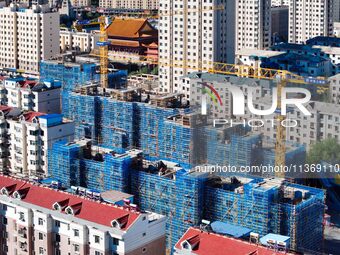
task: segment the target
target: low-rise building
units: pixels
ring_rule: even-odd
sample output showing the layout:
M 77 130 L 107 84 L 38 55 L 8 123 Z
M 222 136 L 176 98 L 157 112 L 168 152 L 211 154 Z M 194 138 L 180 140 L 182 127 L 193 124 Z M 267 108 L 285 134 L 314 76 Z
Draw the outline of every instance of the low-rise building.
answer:
M 136 206 L 128 203 L 122 207 L 111 204 L 105 203 L 82 196 L 72 194 L 13 178 L 0 176 L 0 200 L 1 234 L 0 241 L 3 253 L 9 255 L 20 254 L 24 255 L 35 254 L 77 254 L 81 255 L 90 254 L 96 255 L 113 254 L 119 254 L 130 255 L 139 254 L 154 255 L 165 254 L 165 226 L 166 218 L 161 215 L 149 212 L 140 212 Z
M 85 31 L 81 32 L 65 30 L 61 30 L 60 33 L 60 48 L 61 52 L 65 52 L 68 50 L 75 50 L 81 52 L 89 52 L 94 49 L 94 48 L 96 44 L 98 40 L 99 42 L 99 35 L 96 31 L 88 32 Z
M 334 29 L 333 27 L 334 33 L 333 31 L 334 36 L 339 38 L 340 36 L 340 22 L 334 22 L 333 25 Z
M 246 48 L 240 50 L 236 52 L 235 57 L 235 64 L 244 65 L 255 67 L 261 67 L 262 63 L 267 59 L 272 57 L 279 56 L 285 53 L 286 52 L 274 51 L 266 50 L 246 49 Z
M 140 57 L 144 57 L 148 56 L 153 60 L 157 61 L 158 55 L 158 31 L 145 19 L 136 19 L 128 18 L 130 19 L 115 18 L 112 22 L 107 28 L 108 40 L 110 43 L 108 47 L 109 51 L 109 57 L 114 59 L 118 61 L 139 61 Z
M 62 140 L 72 140 L 74 137 L 74 126 L 73 122 L 63 120 L 62 115 L 58 114 L 48 114 L 37 112 L 24 112 L 17 108 L 6 106 L 0 106 L 1 126 L 0 125 L 1 148 L 1 160 L 0 169 L 3 173 L 29 177 L 40 177 L 47 176 L 48 156 L 48 150 L 54 142 Z
M 0 99 L 1 105 L 7 105 L 11 107 L 19 108 L 25 111 L 31 111 L 49 113 L 60 113 L 60 104 L 61 82 L 56 80 L 48 79 L 43 79 L 40 81 L 34 79 L 26 78 L 21 76 L 13 77 L 0 76 Z

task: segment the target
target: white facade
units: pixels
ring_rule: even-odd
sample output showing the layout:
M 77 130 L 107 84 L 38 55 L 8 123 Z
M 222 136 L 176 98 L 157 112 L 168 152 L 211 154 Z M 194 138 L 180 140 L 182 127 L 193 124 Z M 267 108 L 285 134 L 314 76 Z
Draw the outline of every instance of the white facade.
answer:
M 211 62 L 228 62 L 233 63 L 234 59 L 234 40 L 235 4 L 234 0 L 198 0 L 176 0 L 172 1 L 168 0 L 160 0 L 159 43 L 159 80 L 161 92 L 176 92 L 180 90 L 181 77 L 193 71 L 202 70 L 207 71 L 213 66 Z M 212 10 L 221 5 L 225 6 L 223 10 Z M 196 11 L 202 7 L 202 12 Z M 174 12 L 174 15 L 165 15 Z M 187 12 L 182 11 L 187 8 Z
M 105 8 L 130 9 L 138 9 L 151 10 L 155 10 L 159 8 L 159 0 L 99 0 L 99 7 Z
M 238 0 L 236 4 L 236 50 L 240 50 L 245 48 L 258 49 L 265 49 L 271 46 L 271 0 L 251 0 L 253 1 L 245 0 Z
M 333 0 L 291 0 L 289 7 L 289 42 L 294 43 L 305 43 L 309 39 L 318 36 L 331 36 L 333 33 Z
M 39 6 L 35 5 L 30 9 L 21 8 L 19 5 L 12 4 L 8 7 L 0 9 L 0 66 L 6 68 L 15 68 L 24 70 L 28 73 L 36 74 L 39 70 L 39 62 L 42 60 L 46 60 L 59 53 L 58 41 L 59 29 L 59 14 L 56 12 L 51 12 L 48 6 Z
M 81 52 L 89 52 L 94 49 L 97 41 L 99 41 L 99 35 L 95 32 L 88 33 L 86 32 L 80 32 L 63 30 L 61 31 L 60 32 L 60 48 L 61 52 L 65 52 L 67 50 L 77 50 Z
M 51 147 L 53 142 L 63 140 L 71 141 L 74 137 L 74 123 L 72 122 L 62 121 L 62 115 L 56 114 L 44 115 L 46 114 L 35 112 L 29 112 L 21 114 L 20 109 L 7 107 L 9 108 L 1 110 L 1 123 L 3 123 L 0 129 L 0 136 L 7 139 L 8 139 L 6 144 L 3 140 L 1 149 L 8 158 L 8 162 L 5 157 L 1 165 L 1 171 L 20 176 L 37 176 L 35 177 L 47 176 L 48 151 Z
M 11 107 L 15 107 L 25 111 L 32 111 L 48 113 L 60 113 L 61 108 L 60 104 L 61 96 L 60 98 L 61 87 L 61 83 L 56 81 L 44 81 L 40 82 L 32 80 L 27 80 L 21 77 L 15 78 L 7 78 L 1 81 L 0 82 L 0 103 Z

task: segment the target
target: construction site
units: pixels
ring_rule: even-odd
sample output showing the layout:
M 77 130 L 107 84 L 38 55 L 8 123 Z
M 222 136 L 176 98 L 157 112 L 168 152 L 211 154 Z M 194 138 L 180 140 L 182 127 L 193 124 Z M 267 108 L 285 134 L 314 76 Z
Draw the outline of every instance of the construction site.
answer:
M 54 144 L 49 161 L 52 177 L 61 181 L 66 187 L 75 186 L 84 187 L 101 192 L 111 190 L 126 192 L 134 196 L 134 202 L 143 210 L 150 210 L 167 216 L 167 246 L 169 250 L 190 226 L 199 226 L 202 220 L 217 221 L 247 228 L 261 237 L 271 233 L 278 234 L 290 237 L 290 246 L 285 248 L 297 251 L 311 250 L 317 251 L 322 249 L 323 231 L 323 218 L 325 207 L 324 199 L 325 195 L 324 191 L 295 184 L 289 183 L 279 178 L 265 178 L 245 176 L 240 174 L 218 174 L 201 171 L 197 168 L 184 168 L 179 164 L 171 161 L 146 159 L 141 150 L 131 150 L 124 153 L 116 153 L 108 149 L 92 145 L 90 140 L 84 139 L 73 143 L 59 142 Z M 235 236 L 239 234 L 231 231 L 230 235 Z M 250 236 L 239 236 L 246 239 Z
M 207 154 L 207 162 L 210 164 L 216 164 L 223 165 L 230 164 L 236 166 L 267 165 L 275 165 L 275 142 L 261 133 L 256 131 L 252 131 L 250 127 L 239 125 L 231 127 L 226 126 L 216 127 L 207 126 L 205 129 Z M 304 164 L 306 157 L 306 150 L 304 146 L 299 144 L 287 143 L 286 146 L 286 165 L 296 164 L 299 165 Z
M 166 226 L 167 248 L 170 254 L 175 244 L 190 226 L 200 226 L 202 220 L 219 221 L 238 226 L 249 228 L 251 232 L 261 237 L 271 233 L 290 237 L 290 243 L 285 250 L 302 251 L 310 250 L 321 251 L 323 238 L 323 219 L 325 208 L 325 191 L 286 182 L 284 178 L 266 178 L 227 173 L 215 173 L 200 171 L 200 166 L 220 164 L 237 166 L 303 164 L 306 156 L 304 147 L 297 145 L 285 145 L 284 127 L 278 127 L 277 141 L 269 141 L 260 134 L 253 133 L 247 128 L 211 128 L 205 117 L 197 113 L 180 93 L 161 94 L 132 87 L 115 88 L 109 86 L 108 71 L 107 35 L 104 28 L 104 23 L 100 21 L 101 29 L 101 38 L 99 43 L 100 69 L 100 82 L 94 81 L 77 86 L 70 84 L 71 88 L 63 91 L 68 93 L 63 99 L 63 112 L 65 117 L 74 121 L 76 127 L 75 136 L 77 140 L 72 143 L 56 142 L 49 152 L 49 175 L 60 181 L 64 187 L 79 186 L 100 191 L 113 190 L 130 193 L 141 211 L 148 210 L 168 216 Z M 224 65 L 218 69 L 227 74 L 272 79 L 278 75 L 285 77 L 285 71 L 255 69 Z M 300 77 L 292 75 L 277 86 L 280 91 L 290 81 L 302 83 L 306 82 Z M 247 235 L 239 236 L 235 233 L 230 233 L 231 236 L 249 239 Z M 217 72 L 217 65 L 211 72 Z

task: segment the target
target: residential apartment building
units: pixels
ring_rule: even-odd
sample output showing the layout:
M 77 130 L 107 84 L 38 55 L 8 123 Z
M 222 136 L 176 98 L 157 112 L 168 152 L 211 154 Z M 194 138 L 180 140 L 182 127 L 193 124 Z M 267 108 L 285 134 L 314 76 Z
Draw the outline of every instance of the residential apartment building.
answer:
M 288 40 L 288 34 L 289 14 L 289 7 L 287 6 L 279 6 L 277 7 L 272 7 L 271 10 L 271 32 L 272 44 L 275 44 L 281 42 L 287 42 Z
M 96 44 L 99 39 L 99 34 L 94 31 L 89 33 L 85 31 L 83 32 L 72 31 L 66 30 L 61 30 L 60 33 L 60 52 L 64 52 L 68 50 L 75 50 L 81 52 L 89 52 L 94 49 Z
M 333 0 L 304 0 L 300 1 L 296 0 L 291 0 L 289 7 L 289 42 L 294 43 L 305 43 L 309 39 L 318 36 L 331 36 L 333 33 Z
M 202 70 L 207 71 L 213 67 L 212 62 L 234 62 L 235 30 L 235 0 L 213 0 L 209 1 L 201 0 L 176 0 L 172 1 L 168 0 L 160 0 L 159 5 L 160 18 L 159 23 L 159 83 L 161 92 L 183 92 L 180 88 L 181 77 L 193 71 Z M 224 7 L 223 11 L 220 7 Z M 166 15 L 171 13 L 174 15 Z
M 236 50 L 240 50 L 244 48 L 261 49 L 265 49 L 271 46 L 271 0 L 259 0 L 255 1 L 243 0 L 237 0 L 236 3 L 236 31 L 235 35 L 236 41 Z
M 332 103 L 340 105 L 340 74 L 338 74 L 329 78 L 330 84 L 330 89 L 329 91 L 330 99 Z
M 288 6 L 289 6 L 290 0 L 271 0 L 271 6 L 273 7 Z
M 127 203 L 122 207 L 98 201 L 84 196 L 74 195 L 37 184 L 24 181 L 10 177 L 0 176 L 0 196 L 1 234 L 0 241 L 2 254 L 12 255 L 17 254 L 27 255 L 32 254 L 56 254 L 61 255 L 74 254 L 85 255 L 89 254 L 94 255 L 114 254 L 135 255 L 139 254 L 154 255 L 165 254 L 165 228 L 166 218 L 158 214 L 147 212 L 140 212 L 137 207 L 132 204 Z
M 99 0 L 99 7 L 105 8 L 122 9 L 136 9 L 151 10 L 155 10 L 159 8 L 159 0 Z
M 0 67 L 7 68 L 14 68 L 21 69 L 28 73 L 37 74 L 39 70 L 39 62 L 50 58 L 59 52 L 59 14 L 56 12 L 52 12 L 47 5 L 34 5 L 29 9 L 28 9 L 16 4 L 11 4 L 10 6 L 0 9 Z
M 38 112 L 23 112 L 17 108 L 6 106 L 0 106 L 1 126 L 0 124 L 1 151 L 0 169 L 2 173 L 9 173 L 20 176 L 40 177 L 47 176 L 48 156 L 48 149 L 51 148 L 53 143 L 57 141 L 64 140 L 71 141 L 74 137 L 74 123 L 62 119 L 62 115 L 58 114 L 46 114 Z
M 276 123 L 267 120 L 276 120 L 276 114 L 265 116 L 259 116 L 251 114 L 245 101 L 245 114 L 241 116 L 234 116 L 235 107 L 231 92 L 234 88 L 238 88 L 248 97 L 251 92 L 255 109 L 269 109 L 272 104 L 272 90 L 276 85 L 274 81 L 262 80 L 240 77 L 202 73 L 192 73 L 183 79 L 183 81 L 189 89 L 190 97 L 190 105 L 202 106 L 202 98 L 203 94 L 202 90 L 203 84 L 207 84 L 213 87 L 221 98 L 223 105 L 215 104 L 213 98 L 207 97 L 208 115 L 214 118 L 231 119 L 238 121 L 246 121 L 252 118 L 261 119 L 264 123 L 263 127 L 255 129 L 271 139 L 276 139 Z M 299 110 L 293 109 L 287 115 L 287 119 L 296 120 L 297 124 L 295 127 L 287 128 L 287 141 L 302 144 L 309 148 L 314 143 L 329 138 L 336 138 L 340 143 L 340 104 L 328 103 L 314 101 L 310 101 L 306 106 L 313 116 L 304 116 Z M 333 85 L 330 91 L 335 94 L 333 100 L 337 100 L 339 91 L 339 82 L 335 76 L 334 79 L 330 79 Z
M 0 76 L 0 101 L 1 105 L 6 105 L 11 107 L 15 107 L 25 111 L 31 111 L 49 113 L 60 113 L 61 109 L 60 103 L 61 97 L 60 95 L 61 91 L 61 82 L 50 79 L 46 79 L 40 81 L 22 77 L 23 76 L 11 77 L 6 77 Z
M 340 0 L 333 0 L 333 21 L 335 22 L 339 22 L 340 20 Z

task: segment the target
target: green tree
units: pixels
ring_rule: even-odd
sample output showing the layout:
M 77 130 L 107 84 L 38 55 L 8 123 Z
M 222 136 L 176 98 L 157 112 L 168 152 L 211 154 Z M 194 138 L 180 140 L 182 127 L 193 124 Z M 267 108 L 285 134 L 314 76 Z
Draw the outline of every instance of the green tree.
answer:
M 320 161 L 325 161 L 331 163 L 339 163 L 340 161 L 340 145 L 337 141 L 337 140 L 332 138 L 328 138 L 313 145 L 308 153 L 307 158 L 307 162 L 310 164 L 316 164 L 322 162 Z

